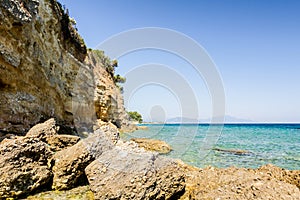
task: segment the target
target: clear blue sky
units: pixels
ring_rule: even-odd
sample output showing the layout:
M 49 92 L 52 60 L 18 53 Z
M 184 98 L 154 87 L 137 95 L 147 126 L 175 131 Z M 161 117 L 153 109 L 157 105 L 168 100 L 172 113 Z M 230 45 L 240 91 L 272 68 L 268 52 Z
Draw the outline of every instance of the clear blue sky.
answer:
M 84 39 L 88 47 L 92 48 L 111 36 L 130 29 L 146 27 L 159 27 L 172 29 L 184 33 L 195 40 L 204 47 L 217 66 L 222 77 L 226 95 L 226 114 L 239 118 L 262 122 L 300 122 L 300 1 L 294 1 L 240 0 L 208 1 L 148 0 L 89 0 L 83 1 L 59 0 L 69 9 L 71 17 L 75 18 L 79 32 Z M 173 55 L 166 53 L 148 50 L 143 52 L 137 52 L 120 58 L 118 73 L 124 75 L 138 65 L 152 62 L 167 65 L 180 72 L 189 83 L 196 93 L 200 112 L 199 118 L 205 118 L 210 116 L 210 106 L 209 95 L 203 82 L 198 84 L 198 78 L 188 68 L 188 64 Z M 126 105 L 129 110 L 139 110 L 148 121 L 151 117 L 151 110 L 159 112 L 168 118 L 180 115 L 180 107 L 174 95 L 162 87 L 149 85 L 137 91 Z

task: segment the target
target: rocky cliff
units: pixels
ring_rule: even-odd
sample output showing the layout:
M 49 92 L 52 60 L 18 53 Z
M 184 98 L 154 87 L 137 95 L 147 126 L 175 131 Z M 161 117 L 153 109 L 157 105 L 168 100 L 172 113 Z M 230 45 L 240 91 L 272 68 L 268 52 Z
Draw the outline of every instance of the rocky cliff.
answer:
M 53 117 L 60 123 L 77 130 L 86 131 L 92 128 L 96 120 L 106 122 L 110 121 L 119 128 L 124 129 L 129 127 L 128 117 L 124 109 L 122 95 L 113 80 L 113 74 L 109 73 L 107 69 L 110 64 L 107 60 L 100 57 L 92 51 L 88 51 L 82 39 L 78 34 L 67 13 L 56 0 L 1 0 L 0 5 L 0 131 L 3 135 L 8 133 L 21 134 L 25 133 L 29 128 L 38 123 Z

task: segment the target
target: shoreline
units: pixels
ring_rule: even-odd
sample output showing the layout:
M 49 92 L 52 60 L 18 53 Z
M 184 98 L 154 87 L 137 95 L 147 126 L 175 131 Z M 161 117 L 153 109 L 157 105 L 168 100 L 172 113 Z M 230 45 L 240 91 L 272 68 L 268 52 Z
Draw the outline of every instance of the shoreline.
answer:
M 300 125 L 288 125 L 284 124 L 276 125 L 245 125 L 243 124 L 225 125 L 223 131 L 220 135 L 217 143 L 211 147 L 211 150 L 206 159 L 200 161 L 198 157 L 199 150 L 208 127 L 207 125 L 185 125 L 169 124 L 167 125 L 159 124 L 148 125 L 149 131 L 140 131 L 125 135 L 121 138 L 128 140 L 131 138 L 149 138 L 164 141 L 172 145 L 173 151 L 166 156 L 180 159 L 196 167 L 205 167 L 209 165 L 222 168 L 231 166 L 244 167 L 251 169 L 253 169 L 270 163 L 289 170 L 299 170 L 300 166 L 296 164 L 299 160 L 297 141 L 300 132 L 298 129 Z M 185 150 L 185 146 L 179 142 L 182 141 L 187 141 L 188 150 Z M 192 135 L 186 134 L 190 131 L 194 131 Z M 285 153 L 282 153 L 282 148 L 286 148 Z M 185 156 L 179 156 L 184 152 Z M 289 141 L 289 145 L 284 144 Z M 143 126 L 148 124 L 144 122 Z
M 167 158 L 155 152 L 165 151 L 166 143 L 162 141 L 150 141 L 140 140 L 127 142 L 111 136 L 119 131 L 110 123 L 104 124 L 86 139 L 81 139 L 76 136 L 58 134 L 59 128 L 53 118 L 41 124 L 36 124 L 26 135 L 4 140 L 0 143 L 0 152 L 4 160 L 0 160 L 4 167 L 2 171 L 3 175 L 13 173 L 13 175 L 1 180 L 0 184 L 10 185 L 11 191 L 0 190 L 0 194 L 7 198 L 24 196 L 28 199 L 45 199 L 49 196 L 54 199 L 60 199 L 64 197 L 70 197 L 80 199 L 97 199 L 112 198 L 117 195 L 116 191 L 122 191 L 120 198 L 129 195 L 136 199 L 149 199 L 144 195 L 149 186 L 156 188 L 158 193 L 151 194 L 154 199 L 158 198 L 162 195 L 168 195 L 163 198 L 168 199 L 173 196 L 177 199 L 209 199 L 233 197 L 240 199 L 247 199 L 257 197 L 264 197 L 268 194 L 273 200 L 278 197 L 296 199 L 300 196 L 300 170 L 288 170 L 269 164 L 253 169 L 232 167 L 222 168 L 211 167 L 199 168 L 185 163 L 178 159 Z M 29 160 L 24 162 L 27 155 L 23 153 L 29 149 L 33 149 L 33 154 L 43 155 L 44 163 Z M 20 177 L 24 178 L 23 182 L 27 182 L 28 188 L 24 185 L 17 191 L 11 186 L 16 185 L 16 181 L 20 181 Z M 40 185 L 32 188 L 30 178 L 39 176 Z M 153 151 L 148 151 L 138 146 L 142 142 L 150 145 Z M 26 173 L 33 173 L 42 169 L 44 172 L 27 177 L 22 175 L 25 168 Z M 248 153 L 243 151 L 229 151 L 229 153 Z M 18 157 L 19 163 L 13 162 L 12 158 Z M 118 168 L 126 162 L 125 168 Z M 40 148 L 32 148 L 38 144 Z M 51 181 L 52 189 L 48 187 Z M 45 192 L 38 192 L 47 188 Z M 120 160 L 120 152 L 123 156 Z M 107 161 L 111 165 L 105 165 Z M 10 172 L 4 171 L 10 168 Z M 49 161 L 52 165 L 48 166 Z M 84 179 L 80 178 L 83 174 Z M 72 173 L 68 174 L 71 169 Z
M 300 122 L 234 122 L 216 123 L 203 122 L 199 123 L 190 123 L 186 122 L 186 123 L 175 122 L 173 123 L 145 123 L 135 124 L 138 126 L 143 125 L 147 126 L 145 125 L 300 125 Z

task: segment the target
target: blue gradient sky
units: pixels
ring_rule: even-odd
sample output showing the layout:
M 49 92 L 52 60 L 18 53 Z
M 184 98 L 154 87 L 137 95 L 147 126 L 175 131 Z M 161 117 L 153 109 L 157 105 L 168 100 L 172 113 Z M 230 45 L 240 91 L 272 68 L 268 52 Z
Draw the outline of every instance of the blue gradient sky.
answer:
M 223 79 L 226 96 L 226 114 L 240 118 L 249 119 L 260 122 L 300 122 L 300 1 L 277 1 L 257 0 L 249 1 L 243 0 L 205 1 L 153 0 L 149 1 L 133 0 L 122 1 L 108 0 L 104 1 L 94 0 L 78 1 L 60 0 L 69 10 L 71 15 L 77 22 L 78 30 L 85 40 L 87 46 L 93 48 L 106 39 L 113 35 L 129 29 L 145 27 L 160 27 L 172 29 L 183 33 L 194 39 L 205 48 L 217 66 Z M 117 72 L 124 75 L 135 66 L 151 62 L 165 64 L 180 72 L 187 80 L 196 93 L 197 98 L 199 102 L 200 118 L 209 117 L 211 112 L 208 92 L 205 89 L 205 84 L 196 76 L 188 70 L 189 65 L 173 55 L 149 50 L 142 52 L 137 52 L 120 58 L 119 63 L 120 67 Z M 180 109 L 172 95 L 160 88 L 149 86 L 141 89 L 134 94 L 129 102 L 125 102 L 129 110 L 139 110 L 147 121 L 151 119 L 151 109 L 161 106 L 167 118 L 174 117 L 180 114 Z M 163 98 L 152 98 L 159 95 Z

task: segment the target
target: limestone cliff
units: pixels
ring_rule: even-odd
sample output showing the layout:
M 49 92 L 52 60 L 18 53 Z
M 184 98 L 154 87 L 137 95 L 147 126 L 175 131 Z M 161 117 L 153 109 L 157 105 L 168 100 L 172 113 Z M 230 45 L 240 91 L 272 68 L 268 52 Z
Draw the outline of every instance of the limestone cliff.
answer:
M 110 121 L 120 128 L 125 128 L 129 126 L 128 116 L 125 111 L 121 94 L 114 82 L 112 75 L 107 70 L 107 63 L 105 63 L 91 51 L 87 51 L 85 44 L 70 21 L 69 17 L 60 4 L 54 0 L 0 0 L 0 133 L 4 134 L 9 133 L 23 134 L 32 126 L 51 117 L 55 118 L 61 123 L 69 127 L 79 129 L 83 127 L 85 130 L 91 128 L 95 120 Z

